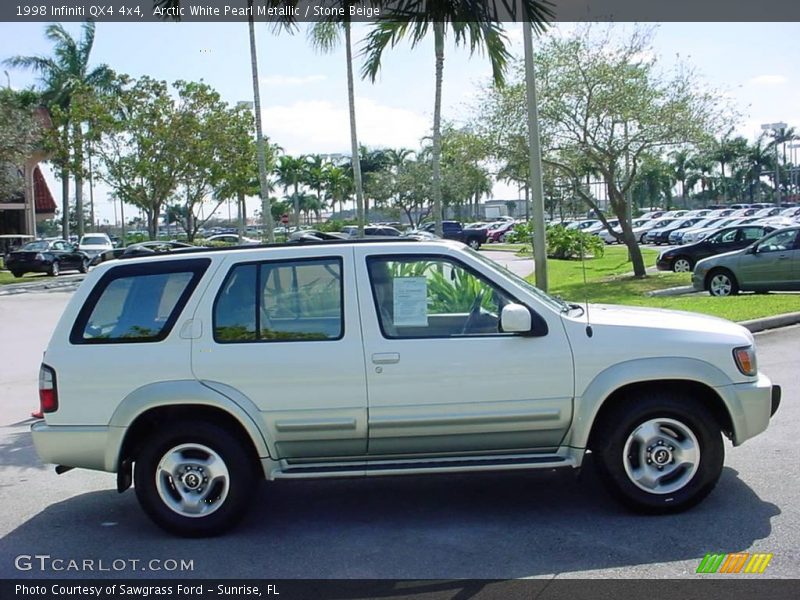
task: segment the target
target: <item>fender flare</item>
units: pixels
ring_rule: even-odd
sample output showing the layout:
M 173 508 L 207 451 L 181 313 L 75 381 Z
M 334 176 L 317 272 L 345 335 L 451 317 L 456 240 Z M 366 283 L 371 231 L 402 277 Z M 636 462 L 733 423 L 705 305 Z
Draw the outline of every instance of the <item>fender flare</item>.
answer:
M 681 357 L 657 357 L 632 360 L 613 365 L 598 374 L 585 388 L 582 395 L 575 397 L 574 420 L 564 444 L 572 447 L 586 448 L 590 434 L 598 414 L 610 396 L 616 391 L 628 385 L 667 380 L 680 380 L 704 385 L 716 393 L 724 405 L 735 428 L 737 421 L 734 416 L 741 407 L 730 405 L 738 401 L 720 389 L 733 383 L 724 372 L 709 363 L 696 359 Z
M 240 393 L 229 395 L 196 380 L 178 380 L 148 384 L 133 391 L 118 405 L 109 422 L 109 439 L 105 459 L 106 469 L 116 473 L 124 440 L 132 423 L 143 414 L 155 408 L 170 406 L 191 405 L 202 405 L 222 410 L 231 415 L 247 432 L 260 459 L 270 457 L 268 441 L 259 425 L 259 412 L 254 403 Z

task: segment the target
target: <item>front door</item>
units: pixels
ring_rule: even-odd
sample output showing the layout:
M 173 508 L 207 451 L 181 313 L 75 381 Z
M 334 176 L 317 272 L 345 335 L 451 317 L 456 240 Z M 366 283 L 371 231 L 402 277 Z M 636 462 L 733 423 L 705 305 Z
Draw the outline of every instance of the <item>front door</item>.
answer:
M 382 456 L 445 453 L 544 451 L 557 448 L 572 418 L 573 374 L 571 353 L 559 316 L 552 316 L 548 334 L 538 337 L 502 333 L 499 316 L 504 304 L 520 301 L 484 273 L 479 264 L 468 265 L 453 257 L 424 255 L 382 256 L 364 247 L 355 248 L 359 282 L 366 282 L 359 287 L 367 371 L 369 410 L 369 454 Z
M 782 289 L 786 287 L 792 276 L 792 261 L 797 235 L 797 229 L 791 229 L 772 233 L 754 246 L 753 252 L 743 254 L 740 259 L 739 268 L 741 275 L 741 288 L 746 289 Z

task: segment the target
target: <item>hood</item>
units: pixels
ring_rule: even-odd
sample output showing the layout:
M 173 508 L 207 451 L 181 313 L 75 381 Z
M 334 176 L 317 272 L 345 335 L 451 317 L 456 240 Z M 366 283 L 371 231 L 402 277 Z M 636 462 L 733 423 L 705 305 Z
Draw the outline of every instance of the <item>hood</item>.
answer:
M 590 321 L 593 326 L 606 326 L 632 328 L 645 328 L 659 330 L 689 330 L 695 333 L 700 333 L 744 335 L 752 342 L 752 337 L 746 329 L 735 323 L 721 318 L 684 311 L 612 305 L 595 304 L 590 306 Z

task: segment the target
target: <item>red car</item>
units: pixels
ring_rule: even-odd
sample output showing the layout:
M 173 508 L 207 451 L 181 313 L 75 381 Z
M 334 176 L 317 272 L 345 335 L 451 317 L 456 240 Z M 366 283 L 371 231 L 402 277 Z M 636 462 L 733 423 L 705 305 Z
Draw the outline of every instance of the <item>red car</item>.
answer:
M 487 235 L 487 242 L 494 243 L 501 242 L 503 235 L 511 231 L 515 227 L 515 222 L 511 221 L 508 221 L 503 223 L 488 230 Z

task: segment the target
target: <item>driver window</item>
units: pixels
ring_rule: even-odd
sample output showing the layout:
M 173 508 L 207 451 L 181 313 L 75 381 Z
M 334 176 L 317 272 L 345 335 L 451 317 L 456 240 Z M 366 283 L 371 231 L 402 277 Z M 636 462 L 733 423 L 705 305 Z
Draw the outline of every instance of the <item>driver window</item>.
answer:
M 795 239 L 798 234 L 797 230 L 787 230 L 771 236 L 758 245 L 757 250 L 759 253 L 784 251 L 793 249 L 795 245 Z
M 712 243 L 731 243 L 735 241 L 737 236 L 738 230 L 735 229 L 730 231 L 722 233 L 716 236 L 712 239 Z
M 373 296 L 383 334 L 389 338 L 445 337 L 487 335 L 502 333 L 500 326 L 500 313 L 503 306 L 515 300 L 475 273 L 448 259 L 417 257 L 399 259 L 369 259 L 368 266 Z

